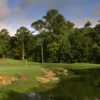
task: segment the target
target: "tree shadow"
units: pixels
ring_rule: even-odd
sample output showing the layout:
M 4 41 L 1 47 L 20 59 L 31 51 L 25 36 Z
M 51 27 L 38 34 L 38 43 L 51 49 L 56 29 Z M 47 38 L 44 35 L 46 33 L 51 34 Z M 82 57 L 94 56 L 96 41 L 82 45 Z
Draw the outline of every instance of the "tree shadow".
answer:
M 6 92 L 6 96 L 2 96 L 2 98 L 0 98 L 0 100 L 25 100 L 24 94 L 10 90 L 7 94 Z
M 98 77 L 97 79 L 93 77 L 95 77 L 100 76 L 100 74 L 97 73 L 100 71 L 100 70 L 96 69 L 91 69 L 87 70 L 75 70 L 75 73 L 79 74 L 77 75 L 82 75 L 82 77 L 71 78 L 67 79 L 69 78 L 66 79 L 62 78 L 61 80 L 58 84 L 57 83 L 55 87 L 45 91 L 43 90 L 46 88 L 47 84 L 44 84 L 44 87 L 43 84 L 41 88 L 40 86 L 38 91 L 41 90 L 40 92 L 35 93 L 35 94 L 34 96 L 27 100 L 98 100 L 96 99 L 100 100 L 100 85 L 98 81 Z M 51 88 L 52 86 L 48 84 L 48 88 L 50 86 Z M 40 98 L 38 99 L 32 99 L 34 98 Z M 96 84 L 97 82 L 98 84 L 98 85 Z M 95 81 L 95 85 L 94 83 Z
M 53 84 L 44 84 L 40 86 L 41 87 L 34 89 L 36 88 L 32 88 L 28 90 L 31 91 L 36 91 L 36 93 L 30 94 L 34 96 L 30 98 L 26 98 L 25 94 L 20 93 L 18 92 L 12 91 L 12 90 L 7 93 L 7 97 L 4 97 L 0 98 L 0 100 L 95 100 L 100 99 L 100 85 L 97 76 L 100 77 L 100 73 L 99 75 L 100 70 L 98 69 L 91 69 L 87 70 L 75 70 L 74 73 L 80 75 L 81 73 L 82 77 L 71 78 L 67 79 L 69 78 L 62 78 L 59 83 L 55 84 L 54 88 L 52 85 Z M 47 88 L 51 88 L 49 89 L 47 91 Z M 98 82 L 98 86 L 97 84 Z

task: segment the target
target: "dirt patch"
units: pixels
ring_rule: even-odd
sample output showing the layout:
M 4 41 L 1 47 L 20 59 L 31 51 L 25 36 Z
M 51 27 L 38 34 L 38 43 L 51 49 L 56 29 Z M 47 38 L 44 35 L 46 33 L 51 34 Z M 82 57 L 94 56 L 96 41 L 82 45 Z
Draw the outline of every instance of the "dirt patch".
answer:
M 27 76 L 22 74 L 17 75 L 19 76 L 21 80 L 26 80 L 27 78 Z
M 0 64 L 3 65 L 9 65 L 9 63 L 3 62 L 0 61 Z
M 3 85 L 7 86 L 8 85 L 17 80 L 19 80 L 17 78 L 13 77 L 6 76 L 4 75 L 0 75 L 0 86 Z

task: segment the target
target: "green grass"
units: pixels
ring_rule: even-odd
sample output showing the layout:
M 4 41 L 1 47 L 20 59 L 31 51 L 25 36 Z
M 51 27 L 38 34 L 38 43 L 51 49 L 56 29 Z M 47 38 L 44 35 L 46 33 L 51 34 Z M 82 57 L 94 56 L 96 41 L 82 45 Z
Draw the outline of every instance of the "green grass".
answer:
M 71 64 L 63 63 L 46 63 L 42 64 L 42 65 L 50 67 L 59 67 L 60 69 L 60 67 L 74 69 L 83 69 L 96 68 L 100 67 L 100 64 L 96 64 L 84 63 L 69 63 Z
M 0 86 L 0 100 L 23 100 L 23 95 L 27 93 L 30 93 L 36 91 L 33 89 L 41 86 L 41 82 L 40 84 L 35 78 L 37 76 L 42 76 L 46 73 L 44 73 L 40 70 L 43 68 L 48 68 L 52 70 L 54 70 L 53 68 L 55 67 L 62 68 L 79 69 L 81 69 L 96 68 L 100 67 L 100 64 L 96 64 L 82 63 L 69 64 L 63 63 L 62 64 L 56 63 L 48 63 L 40 64 L 42 63 L 31 62 L 27 61 L 27 68 L 26 65 L 26 61 L 17 60 L 9 59 L 0 59 L 0 61 L 5 62 L 10 64 L 8 65 L 0 65 L 0 74 L 2 75 L 13 76 L 18 78 L 19 80 L 20 81 L 16 81 L 11 84 L 7 86 Z M 19 79 L 18 74 L 22 74 L 27 75 L 28 78 L 24 81 Z M 63 77 L 70 77 L 69 78 L 72 76 L 67 75 Z M 54 82 L 50 82 L 49 84 L 50 84 Z M 75 75 L 72 77 L 76 77 Z M 61 76 L 62 79 L 63 76 Z
M 32 62 L 27 62 L 28 64 L 26 68 L 26 62 L 24 61 L 9 59 L 0 59 L 0 61 L 2 61 L 10 64 L 8 65 L 0 65 L 0 74 L 2 75 L 13 76 L 18 78 L 19 80 L 20 81 L 16 81 L 11 84 L 7 86 L 0 86 L 0 100 L 4 100 L 4 98 L 8 100 L 13 100 L 15 98 L 16 98 L 15 100 L 19 100 L 19 98 L 23 97 L 23 94 L 30 92 L 32 92 L 32 90 L 29 90 L 35 87 L 39 87 L 40 85 L 40 83 L 36 81 L 35 77 L 38 76 L 43 76 L 44 74 L 41 70 L 42 66 L 41 68 L 40 64 Z M 28 77 L 27 80 L 24 81 L 19 79 L 18 74 L 23 74 L 27 76 Z M 19 95 L 16 95 L 17 94 Z M 9 96 L 10 95 L 12 96 Z

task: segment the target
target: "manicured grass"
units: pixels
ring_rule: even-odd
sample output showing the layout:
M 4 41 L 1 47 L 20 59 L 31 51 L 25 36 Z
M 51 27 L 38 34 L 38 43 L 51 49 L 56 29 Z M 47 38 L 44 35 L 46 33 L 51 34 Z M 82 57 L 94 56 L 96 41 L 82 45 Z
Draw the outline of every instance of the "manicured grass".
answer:
M 18 78 L 19 80 L 20 81 L 16 81 L 11 84 L 7 86 L 0 86 L 0 100 L 4 100 L 5 97 L 5 100 L 21 100 L 19 99 L 23 98 L 23 94 L 33 91 L 31 89 L 35 87 L 40 87 L 38 86 L 42 83 L 37 82 L 35 78 L 37 76 L 43 76 L 44 74 L 41 70 L 42 66 L 41 68 L 40 64 L 35 63 L 31 62 L 28 62 L 27 68 L 26 65 L 25 61 L 16 60 L 10 59 L 0 59 L 0 61 L 2 61 L 10 64 L 8 65 L 0 65 L 0 74 L 2 75 L 13 76 Z M 27 76 L 28 78 L 24 81 L 25 80 L 20 80 L 18 76 L 18 74 L 23 74 Z
M 11 65 L 26 65 L 26 60 L 22 61 L 23 60 L 19 60 L 9 59 L 0 59 L 0 61 L 8 63 Z M 27 61 L 28 64 L 30 65 L 34 64 L 38 64 L 40 63 Z
M 2 75 L 13 76 L 18 78 L 19 80 L 14 82 L 11 84 L 7 86 L 0 86 L 0 100 L 24 100 L 23 97 L 24 94 L 36 91 L 33 89 L 36 87 L 40 87 L 41 83 L 40 83 L 34 78 L 37 76 L 42 76 L 46 73 L 44 73 L 40 70 L 43 68 L 48 68 L 53 70 L 54 67 L 64 68 L 75 69 L 83 69 L 92 68 L 96 68 L 100 67 L 100 64 L 96 64 L 80 63 L 71 64 L 61 63 L 63 64 L 55 63 L 48 63 L 40 64 L 42 63 L 31 62 L 27 61 L 27 68 L 26 65 L 26 61 L 17 60 L 9 59 L 0 59 L 0 61 L 5 62 L 10 64 L 8 65 L 0 65 L 0 74 Z M 18 76 L 18 74 L 23 74 L 27 76 L 28 78 L 24 81 L 25 80 L 20 80 Z M 67 75 L 65 76 L 63 77 L 70 77 Z
M 60 69 L 60 67 L 72 69 L 83 69 L 96 68 L 100 68 L 100 64 L 96 64 L 84 63 L 69 63 L 71 64 L 63 63 L 46 63 L 42 64 L 42 65 L 50 67 L 59 67 Z

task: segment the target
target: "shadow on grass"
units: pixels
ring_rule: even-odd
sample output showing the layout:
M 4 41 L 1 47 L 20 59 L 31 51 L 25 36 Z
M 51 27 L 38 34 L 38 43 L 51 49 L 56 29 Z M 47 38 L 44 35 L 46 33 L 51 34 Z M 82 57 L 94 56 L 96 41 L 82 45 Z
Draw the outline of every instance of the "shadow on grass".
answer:
M 6 97 L 5 95 L 1 97 L 3 98 L 0 98 L 0 100 L 25 100 L 24 94 L 10 90 L 7 94 L 6 92 Z
M 38 88 L 29 89 L 29 91 L 33 91 L 37 92 L 35 97 L 27 98 L 27 99 L 25 98 L 25 94 L 24 94 L 10 90 L 8 93 L 5 94 L 8 96 L 2 96 L 2 98 L 0 98 L 0 100 L 96 100 L 100 100 L 100 69 L 91 69 L 87 70 L 68 70 L 70 71 L 69 76 L 73 75 L 74 74 L 80 75 L 83 77 L 76 77 L 70 78 L 62 76 L 61 77 L 61 81 L 56 84 L 44 84 L 42 85 Z M 40 99 L 37 99 L 38 98 Z
M 89 85 L 86 84 L 88 83 L 86 83 L 80 78 L 72 78 L 74 79 L 70 79 L 64 80 L 59 83 L 53 88 L 47 91 L 42 91 L 44 92 L 40 91 L 42 92 L 37 92 L 35 96 L 33 95 L 34 96 L 29 99 L 26 100 L 100 100 L 100 94 L 99 96 L 100 90 L 99 92 L 100 88 L 99 86 L 97 89 L 97 87 Z M 40 98 L 38 99 L 33 99 L 35 98 Z
M 81 77 L 74 77 L 72 78 L 62 77 L 59 83 L 54 85 L 54 87 L 50 84 L 44 84 L 38 88 L 35 94 L 34 96 L 33 94 L 33 98 L 31 94 L 31 98 L 27 99 L 28 100 L 100 100 L 100 77 L 99 79 L 100 75 L 100 70 L 98 69 L 90 69 L 88 70 L 73 70 L 73 72 L 77 74 L 83 76 Z M 35 99 L 38 98 L 40 99 Z M 41 92 L 38 92 L 39 91 Z

